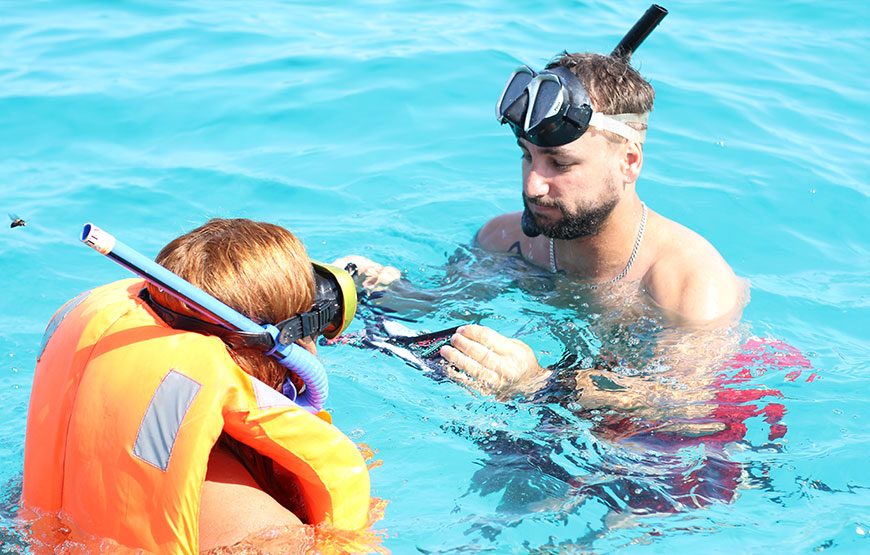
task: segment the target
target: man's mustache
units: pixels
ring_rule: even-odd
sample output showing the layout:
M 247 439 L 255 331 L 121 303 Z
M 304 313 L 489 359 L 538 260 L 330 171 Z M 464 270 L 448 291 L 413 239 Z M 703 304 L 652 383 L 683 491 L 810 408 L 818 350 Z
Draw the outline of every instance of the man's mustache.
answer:
M 526 206 L 532 205 L 549 208 L 558 208 L 564 211 L 563 207 L 558 201 L 552 200 L 546 200 L 539 198 L 535 198 L 529 197 L 523 194 L 523 200 Z

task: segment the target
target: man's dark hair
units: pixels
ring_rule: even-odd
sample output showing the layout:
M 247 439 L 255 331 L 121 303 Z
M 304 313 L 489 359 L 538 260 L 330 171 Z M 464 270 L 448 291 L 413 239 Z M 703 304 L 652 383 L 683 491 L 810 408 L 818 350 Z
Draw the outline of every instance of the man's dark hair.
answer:
M 576 75 L 587 90 L 594 109 L 604 114 L 647 113 L 652 109 L 654 100 L 654 91 L 651 85 L 633 68 L 623 60 L 610 56 L 591 53 L 578 53 L 570 54 L 565 52 L 548 64 L 547 69 L 561 66 L 566 68 Z M 638 127 L 638 123 L 631 126 Z

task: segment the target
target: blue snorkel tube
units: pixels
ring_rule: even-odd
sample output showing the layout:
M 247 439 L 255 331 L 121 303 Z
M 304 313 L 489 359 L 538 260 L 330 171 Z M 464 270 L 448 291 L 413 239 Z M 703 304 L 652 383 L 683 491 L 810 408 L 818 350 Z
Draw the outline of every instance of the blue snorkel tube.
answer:
M 283 366 L 293 371 L 305 384 L 305 391 L 292 401 L 311 412 L 320 412 L 328 396 L 328 382 L 325 369 L 317 357 L 295 343 L 283 344 L 278 341 L 279 329 L 271 324 L 261 326 L 207 293 L 129 247 L 98 227 L 89 223 L 84 225 L 81 235 L 82 242 L 159 288 L 167 292 L 194 310 L 230 330 L 258 334 L 266 333 L 271 337 L 273 347 L 264 353 L 274 358 Z

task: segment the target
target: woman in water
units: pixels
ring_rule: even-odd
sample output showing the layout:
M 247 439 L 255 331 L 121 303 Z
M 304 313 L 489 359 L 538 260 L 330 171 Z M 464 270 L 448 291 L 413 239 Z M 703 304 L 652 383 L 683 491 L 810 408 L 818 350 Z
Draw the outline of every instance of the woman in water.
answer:
M 296 527 L 301 548 L 307 540 L 302 525 L 325 522 L 342 529 L 361 529 L 367 524 L 370 499 L 367 468 L 356 446 L 329 423 L 329 415 L 311 413 L 279 393 L 305 389 L 296 373 L 264 354 L 263 349 L 245 338 L 224 336 L 185 303 L 152 284 L 133 279 L 109 284 L 81 295 L 61 308 L 49 325 L 36 370 L 28 420 L 22 505 L 30 518 L 62 514 L 74 525 L 63 527 L 87 537 L 105 538 L 127 547 L 158 552 L 197 552 L 233 546 L 262 530 L 278 529 L 291 537 Z M 277 324 L 311 310 L 318 296 L 315 271 L 300 241 L 280 226 L 241 219 L 214 219 L 165 245 L 155 261 L 260 325 Z M 316 347 L 310 334 L 295 342 L 314 356 Z M 53 543 L 68 540 L 53 530 L 54 539 L 35 539 Z M 187 331 L 201 325 L 205 333 Z

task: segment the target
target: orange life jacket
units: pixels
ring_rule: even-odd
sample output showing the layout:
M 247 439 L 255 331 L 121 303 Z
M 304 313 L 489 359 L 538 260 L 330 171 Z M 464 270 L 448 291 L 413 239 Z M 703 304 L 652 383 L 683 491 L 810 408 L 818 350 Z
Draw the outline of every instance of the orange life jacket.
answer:
M 50 322 L 37 363 L 28 414 L 22 505 L 46 513 L 62 511 L 85 533 L 116 540 L 120 544 L 159 553 L 198 553 L 200 497 L 210 451 L 223 431 L 287 469 L 299 482 L 310 518 L 345 530 L 365 527 L 371 498 L 367 467 L 355 444 L 332 425 L 296 405 L 276 391 L 246 373 L 234 361 L 219 338 L 169 328 L 138 296 L 145 283 L 135 279 L 109 284 L 80 295 L 63 306 Z

